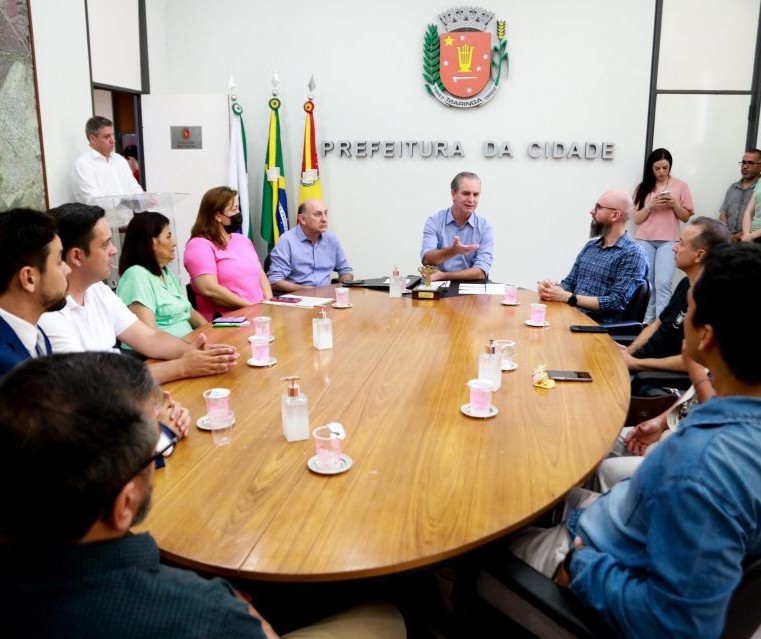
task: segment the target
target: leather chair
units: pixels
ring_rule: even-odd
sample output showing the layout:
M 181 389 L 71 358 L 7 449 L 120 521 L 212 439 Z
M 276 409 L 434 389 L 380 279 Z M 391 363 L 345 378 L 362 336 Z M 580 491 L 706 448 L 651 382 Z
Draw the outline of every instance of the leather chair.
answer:
M 535 637 L 564 637 L 588 639 L 609 637 L 613 635 L 595 611 L 584 606 L 571 591 L 560 587 L 527 564 L 504 550 L 497 552 L 496 546 L 475 581 L 475 596 L 471 604 L 476 601 L 481 608 L 471 606 L 467 614 L 491 614 L 490 623 L 498 623 L 501 617 L 504 631 L 514 629 L 516 623 Z M 761 555 L 750 555 L 744 560 L 742 581 L 731 597 L 722 639 L 749 639 L 761 625 L 761 606 L 757 605 L 761 597 Z M 494 617 L 494 610 L 499 611 L 500 616 Z
M 621 322 L 606 323 L 602 325 L 615 341 L 623 344 L 632 342 L 637 335 L 643 330 L 644 326 L 643 321 L 646 313 L 650 295 L 650 283 L 645 279 L 636 289 L 626 306 L 622 315 Z

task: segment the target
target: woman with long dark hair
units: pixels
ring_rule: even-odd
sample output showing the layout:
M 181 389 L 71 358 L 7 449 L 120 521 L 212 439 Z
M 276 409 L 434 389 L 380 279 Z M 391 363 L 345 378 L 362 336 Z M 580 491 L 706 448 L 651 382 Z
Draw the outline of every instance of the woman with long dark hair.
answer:
M 167 266 L 175 259 L 176 244 L 169 219 L 157 211 L 136 213 L 127 227 L 119 261 L 120 278 L 117 287 L 117 294 L 122 300 L 139 318 L 143 323 L 181 338 L 206 322 L 204 318 L 193 309 L 177 277 Z
M 651 291 L 648 307 L 644 321 L 649 324 L 657 318 L 666 306 L 671 296 L 673 275 L 675 266 L 673 248 L 679 238 L 680 230 L 680 222 L 687 222 L 694 213 L 694 207 L 689 187 L 685 182 L 671 175 L 671 170 L 673 163 L 671 153 L 666 148 L 658 148 L 651 152 L 645 163 L 642 180 L 635 191 L 634 196 L 635 211 L 632 219 L 638 226 L 635 237 L 647 255 L 649 271 L 648 275 Z

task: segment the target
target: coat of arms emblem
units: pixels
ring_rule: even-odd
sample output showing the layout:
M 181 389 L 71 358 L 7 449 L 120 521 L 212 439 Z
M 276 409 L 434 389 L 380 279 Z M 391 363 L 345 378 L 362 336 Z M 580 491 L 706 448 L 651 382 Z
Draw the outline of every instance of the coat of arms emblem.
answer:
M 424 42 L 424 76 L 426 91 L 445 105 L 463 108 L 479 106 L 490 100 L 495 94 L 501 78 L 502 67 L 508 65 L 507 42 L 505 38 L 505 21 L 496 20 L 496 43 L 492 45 L 493 34 L 488 29 L 494 17 L 493 13 L 484 9 L 469 6 L 455 8 L 442 13 L 438 17 L 444 27 L 444 31 L 440 33 L 435 24 L 428 25 Z

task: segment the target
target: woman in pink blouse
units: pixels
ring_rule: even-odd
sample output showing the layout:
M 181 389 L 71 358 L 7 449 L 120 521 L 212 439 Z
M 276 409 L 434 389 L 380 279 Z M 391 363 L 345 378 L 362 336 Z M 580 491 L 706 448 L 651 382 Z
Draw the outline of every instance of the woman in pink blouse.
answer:
M 644 322 L 651 323 L 662 312 L 669 300 L 672 292 L 672 282 L 675 265 L 673 248 L 680 236 L 680 222 L 686 222 L 694 213 L 694 207 L 688 185 L 683 181 L 671 176 L 672 157 L 668 150 L 659 147 L 651 152 L 645 164 L 642 181 L 634 192 L 635 212 L 632 219 L 638 226 L 635 238 L 647 255 L 649 268 L 648 278 L 650 283 L 651 293 Z
M 191 230 L 191 237 L 184 252 L 184 265 L 191 278 L 191 286 L 196 294 L 198 310 L 208 320 L 219 314 L 271 298 L 272 290 L 251 241 L 243 235 L 233 231 L 240 228 L 242 220 L 236 191 L 227 187 L 216 187 L 206 192 L 201 201 L 196 221 Z

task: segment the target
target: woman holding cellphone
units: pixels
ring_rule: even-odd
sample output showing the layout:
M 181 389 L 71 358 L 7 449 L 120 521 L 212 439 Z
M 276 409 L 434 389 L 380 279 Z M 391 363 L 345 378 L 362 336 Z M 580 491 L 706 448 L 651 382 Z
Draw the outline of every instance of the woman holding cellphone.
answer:
M 645 163 L 642 180 L 636 189 L 633 197 L 635 208 L 633 219 L 638 226 L 635 237 L 647 255 L 649 268 L 648 277 L 651 289 L 651 293 L 644 321 L 649 324 L 658 317 L 669 301 L 672 290 L 672 282 L 675 265 L 673 254 L 673 246 L 679 240 L 680 222 L 687 222 L 694 213 L 694 207 L 689 187 L 685 182 L 671 175 L 672 157 L 666 148 L 658 148 L 651 152 Z

